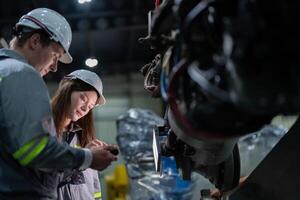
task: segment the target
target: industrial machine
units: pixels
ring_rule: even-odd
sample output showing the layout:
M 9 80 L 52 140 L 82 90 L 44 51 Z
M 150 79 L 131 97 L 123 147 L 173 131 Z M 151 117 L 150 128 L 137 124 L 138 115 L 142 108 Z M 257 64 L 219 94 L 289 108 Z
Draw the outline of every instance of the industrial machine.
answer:
M 297 114 L 300 109 L 300 70 L 298 57 L 300 44 L 299 35 L 299 29 L 295 28 L 297 20 L 300 16 L 300 5 L 299 1 L 267 0 L 167 0 L 161 1 L 157 0 L 155 9 L 149 12 L 149 28 L 147 37 L 140 38 L 140 42 L 147 45 L 157 53 L 155 59 L 141 69 L 145 77 L 144 86 L 154 97 L 161 97 L 166 104 L 165 117 L 166 123 L 155 131 L 154 135 L 157 170 L 159 170 L 159 155 L 175 157 L 177 165 L 181 170 L 183 179 L 189 179 L 192 171 L 198 172 L 206 177 L 218 188 L 223 192 L 229 191 L 238 186 L 240 174 L 240 162 L 237 141 L 242 136 L 258 130 L 270 122 L 273 117 L 279 114 Z M 167 136 L 167 141 L 161 144 L 157 143 L 159 136 Z

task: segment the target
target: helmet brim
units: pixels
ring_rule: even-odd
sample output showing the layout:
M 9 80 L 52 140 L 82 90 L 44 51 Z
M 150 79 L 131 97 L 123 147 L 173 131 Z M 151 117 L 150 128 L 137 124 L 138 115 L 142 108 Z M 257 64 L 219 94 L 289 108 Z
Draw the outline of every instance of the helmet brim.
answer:
M 66 64 L 70 64 L 73 60 L 73 59 L 69 52 L 67 52 L 63 54 L 59 60 L 61 62 Z
M 106 99 L 105 98 L 101 93 L 96 106 L 101 106 L 105 104 L 106 103 Z

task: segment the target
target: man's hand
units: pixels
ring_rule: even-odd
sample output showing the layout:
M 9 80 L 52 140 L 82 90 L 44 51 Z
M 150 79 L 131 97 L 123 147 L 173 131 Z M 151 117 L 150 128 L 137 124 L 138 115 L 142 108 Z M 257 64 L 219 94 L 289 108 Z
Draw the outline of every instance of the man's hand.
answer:
M 109 151 L 115 149 L 115 146 L 111 145 L 105 145 L 107 146 L 99 147 L 95 147 L 91 148 L 91 150 L 93 157 L 92 162 L 90 168 L 101 171 L 105 169 L 110 165 L 112 161 L 116 161 L 117 160 L 117 156 L 114 155 Z

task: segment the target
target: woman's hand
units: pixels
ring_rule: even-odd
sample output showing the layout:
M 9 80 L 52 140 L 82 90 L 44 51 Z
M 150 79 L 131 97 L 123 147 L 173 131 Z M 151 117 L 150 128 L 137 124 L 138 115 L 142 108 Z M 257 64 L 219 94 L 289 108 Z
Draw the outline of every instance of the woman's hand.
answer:
M 96 139 L 93 140 L 86 145 L 86 148 L 91 149 L 98 147 L 102 148 L 108 146 L 108 144 L 100 140 Z

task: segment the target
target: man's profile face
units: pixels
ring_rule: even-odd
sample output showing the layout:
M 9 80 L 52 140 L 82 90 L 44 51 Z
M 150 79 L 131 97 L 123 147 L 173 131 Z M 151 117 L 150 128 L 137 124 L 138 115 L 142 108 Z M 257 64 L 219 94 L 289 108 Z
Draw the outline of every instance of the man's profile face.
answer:
M 30 62 L 42 76 L 46 75 L 49 71 L 56 72 L 57 70 L 57 65 L 60 58 L 64 53 L 64 49 L 63 48 L 59 43 L 52 41 L 47 45 L 42 45 L 39 34 L 34 34 L 29 40 L 29 45 L 31 50 L 31 54 L 32 54 Z
M 50 71 L 55 72 L 57 71 L 57 68 L 58 62 L 60 58 L 63 54 L 64 53 L 64 49 L 56 42 L 51 42 L 50 45 L 41 49 L 41 58 L 43 58 L 41 61 L 41 67 L 39 71 L 39 74 L 40 72 L 41 76 L 44 76 L 50 72 Z

